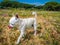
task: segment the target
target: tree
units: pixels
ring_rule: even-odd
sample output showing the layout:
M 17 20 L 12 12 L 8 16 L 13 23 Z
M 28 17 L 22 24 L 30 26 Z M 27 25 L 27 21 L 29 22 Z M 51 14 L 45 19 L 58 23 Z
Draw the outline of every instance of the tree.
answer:
M 55 8 L 58 4 L 57 2 L 47 2 L 44 6 L 45 9 L 48 10 L 53 10 L 54 12 Z
M 4 0 L 6 1 L 2 1 L 0 4 L 0 7 L 3 8 L 9 8 L 7 7 L 16 8 L 26 8 L 26 9 L 34 7 L 34 5 L 26 4 L 15 1 L 8 0 Z
M 58 5 L 56 5 L 55 9 L 56 11 L 60 11 L 60 4 Z
M 43 5 L 41 5 L 39 6 L 34 7 L 38 9 L 43 9 Z

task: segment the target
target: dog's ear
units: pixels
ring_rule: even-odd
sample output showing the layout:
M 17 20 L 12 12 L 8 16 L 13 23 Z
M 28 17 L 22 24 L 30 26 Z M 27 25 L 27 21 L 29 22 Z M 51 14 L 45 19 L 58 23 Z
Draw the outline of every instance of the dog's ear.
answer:
M 17 18 L 19 18 L 17 13 L 15 16 Z

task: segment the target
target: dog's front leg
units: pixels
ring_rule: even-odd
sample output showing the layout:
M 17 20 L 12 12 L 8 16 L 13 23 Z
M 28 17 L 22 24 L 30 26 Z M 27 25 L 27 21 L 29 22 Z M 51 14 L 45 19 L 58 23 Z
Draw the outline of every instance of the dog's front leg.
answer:
M 34 27 L 34 35 L 35 37 L 37 32 L 36 31 L 36 27 Z
M 34 22 L 34 23 L 34 36 L 36 36 L 37 30 L 36 32 L 37 26 L 36 22 Z
M 16 44 L 19 44 L 20 40 L 23 36 L 24 35 L 24 31 L 22 29 L 21 32 L 20 36 L 19 36 L 17 41 Z

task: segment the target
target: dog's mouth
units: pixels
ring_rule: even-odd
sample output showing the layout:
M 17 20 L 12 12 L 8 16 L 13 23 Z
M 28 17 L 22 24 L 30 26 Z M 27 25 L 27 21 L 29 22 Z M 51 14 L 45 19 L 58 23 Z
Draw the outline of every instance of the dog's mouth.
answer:
M 11 29 L 14 28 L 12 26 L 8 26 L 10 30 Z

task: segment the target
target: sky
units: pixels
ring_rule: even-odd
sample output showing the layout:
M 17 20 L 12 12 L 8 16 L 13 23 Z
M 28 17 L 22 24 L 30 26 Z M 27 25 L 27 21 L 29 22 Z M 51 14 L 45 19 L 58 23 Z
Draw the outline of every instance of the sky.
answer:
M 53 1 L 58 2 L 60 3 L 60 0 L 17 0 L 17 1 L 30 4 L 41 5 L 43 5 L 47 2 Z
M 14 0 L 22 3 L 26 3 L 36 5 L 43 5 L 47 2 L 54 1 L 55 2 L 59 2 L 60 4 L 60 0 Z M 2 0 L 0 0 L 1 3 Z

